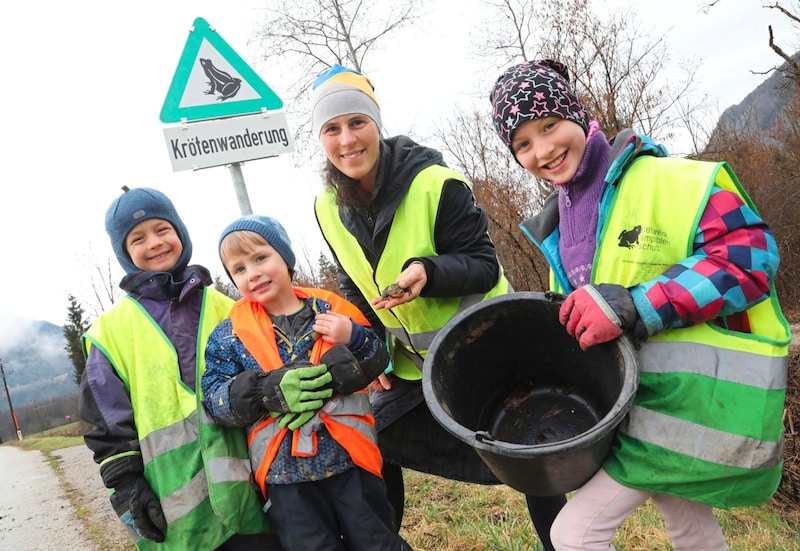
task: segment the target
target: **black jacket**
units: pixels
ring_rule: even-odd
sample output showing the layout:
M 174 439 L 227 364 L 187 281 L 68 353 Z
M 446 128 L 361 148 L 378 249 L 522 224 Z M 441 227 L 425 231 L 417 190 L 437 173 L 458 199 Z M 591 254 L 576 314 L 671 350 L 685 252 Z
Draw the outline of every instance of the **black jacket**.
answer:
M 474 202 L 473 194 L 465 182 L 453 179 L 445 183 L 435 223 L 434 236 L 437 255 L 406 259 L 404 267 L 415 260 L 421 261 L 426 268 L 427 284 L 420 295 L 427 297 L 453 297 L 487 292 L 497 283 L 500 267 L 496 252 L 487 232 L 488 224 L 485 214 Z M 395 136 L 381 141 L 379 167 L 373 199 L 367 211 L 349 207 L 340 207 L 340 217 L 346 229 L 357 239 L 372 267 L 375 268 L 383 252 L 395 213 L 417 174 L 424 168 L 435 164 L 446 166 L 440 152 L 416 143 L 406 136 Z M 367 317 L 378 334 L 383 336 L 384 328 L 372 309 L 370 297 L 364 297 L 356 285 L 344 271 L 336 257 L 340 287 L 348 300 L 355 304 Z

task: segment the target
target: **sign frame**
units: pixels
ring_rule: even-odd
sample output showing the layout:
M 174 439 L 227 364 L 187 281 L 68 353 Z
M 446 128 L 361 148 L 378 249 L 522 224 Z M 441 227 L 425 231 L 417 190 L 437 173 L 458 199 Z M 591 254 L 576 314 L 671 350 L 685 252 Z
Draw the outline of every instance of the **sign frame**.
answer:
M 165 123 L 196 121 L 242 115 L 282 109 L 284 105 L 282 100 L 261 78 L 202 17 L 197 17 L 194 21 L 161 110 L 160 120 Z M 193 105 L 182 105 L 192 74 L 204 70 L 206 75 L 219 75 L 222 80 L 235 88 L 245 83 L 258 97 L 239 100 L 222 94 L 215 97 L 210 91 L 203 92 L 210 96 L 205 103 Z M 201 61 L 207 62 L 199 69 L 201 47 L 208 51 L 215 51 L 219 56 L 209 56 Z M 213 89 L 220 80 L 209 77 L 209 86 Z M 224 65 L 226 69 L 214 68 L 215 64 L 220 66 Z

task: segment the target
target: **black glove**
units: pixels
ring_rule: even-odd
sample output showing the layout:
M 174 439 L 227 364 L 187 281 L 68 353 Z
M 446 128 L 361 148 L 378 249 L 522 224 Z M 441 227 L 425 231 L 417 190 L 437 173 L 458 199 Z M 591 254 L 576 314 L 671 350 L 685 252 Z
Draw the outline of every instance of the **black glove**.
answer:
M 360 362 L 355 357 L 351 351 L 343 344 L 337 344 L 327 351 L 319 360 L 327 366 L 332 378 L 332 388 L 337 393 L 347 395 L 364 388 L 373 380 L 385 370 L 389 358 L 384 349 L 382 353 L 376 353 L 373 358 Z
M 127 527 L 140 537 L 156 542 L 164 542 L 167 525 L 160 503 L 147 481 L 141 476 L 134 475 L 121 480 L 114 489 L 114 493 L 110 497 L 111 503 L 116 513 Z
M 235 378 L 230 389 L 231 407 L 238 416 L 253 421 L 268 412 L 278 412 L 282 413 L 312 411 L 322 407 L 324 399 L 331 397 L 333 392 L 330 387 L 331 376 L 324 364 L 314 365 L 307 363 L 296 363 L 268 372 L 249 370 L 242 373 Z

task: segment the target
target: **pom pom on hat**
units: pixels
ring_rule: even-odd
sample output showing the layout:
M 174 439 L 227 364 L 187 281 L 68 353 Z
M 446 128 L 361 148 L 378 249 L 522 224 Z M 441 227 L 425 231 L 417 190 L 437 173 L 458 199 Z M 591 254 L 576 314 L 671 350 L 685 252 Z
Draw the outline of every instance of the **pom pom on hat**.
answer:
M 492 119 L 497 132 L 502 141 L 510 148 L 514 130 L 525 121 L 552 116 L 559 117 L 577 123 L 588 134 L 589 118 L 580 101 L 570 87 L 567 66 L 557 61 L 545 59 L 525 62 L 508 68 L 497 80 L 490 95 L 492 107 Z
M 336 64 L 320 74 L 312 86 L 312 135 L 318 138 L 323 125 L 331 119 L 345 114 L 358 113 L 368 116 L 381 128 L 381 112 L 371 82 L 366 76 L 354 70 Z
M 240 231 L 250 231 L 256 233 L 266 240 L 269 245 L 273 247 L 283 259 L 287 265 L 289 269 L 293 271 L 295 267 L 295 258 L 288 235 L 282 225 L 275 219 L 267 216 L 259 215 L 246 215 L 236 220 L 227 226 L 223 231 L 219 240 L 219 246 L 226 236 L 233 232 Z
M 132 261 L 127 251 L 125 242 L 128 234 L 137 224 L 150 219 L 160 219 L 165 220 L 173 226 L 182 244 L 182 253 L 170 273 L 182 273 L 187 266 L 191 258 L 192 246 L 188 231 L 169 198 L 157 189 L 144 188 L 125 189 L 125 192 L 113 201 L 106 212 L 105 221 L 105 228 L 110 238 L 113 250 L 120 264 L 127 275 L 137 274 L 142 271 Z

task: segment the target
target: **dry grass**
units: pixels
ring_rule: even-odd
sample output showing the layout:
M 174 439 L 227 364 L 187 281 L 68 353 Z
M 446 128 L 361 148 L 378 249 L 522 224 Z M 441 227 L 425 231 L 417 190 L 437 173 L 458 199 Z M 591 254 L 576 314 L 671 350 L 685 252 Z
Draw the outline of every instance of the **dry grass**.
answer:
M 465 484 L 406 470 L 406 508 L 401 534 L 416 551 L 537 551 L 543 548 L 534 534 L 523 496 L 505 486 L 485 486 Z M 773 501 L 762 506 L 739 508 L 729 511 L 715 510 L 732 551 L 786 551 L 800 549 L 800 507 L 788 509 Z M 672 549 L 663 521 L 652 503 L 648 502 L 625 521 L 613 541 L 618 551 L 666 551 Z

